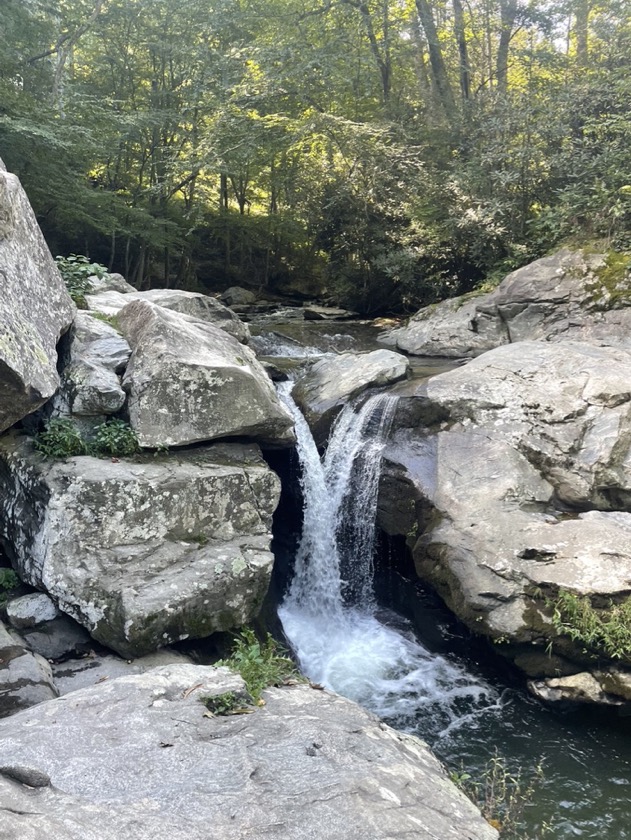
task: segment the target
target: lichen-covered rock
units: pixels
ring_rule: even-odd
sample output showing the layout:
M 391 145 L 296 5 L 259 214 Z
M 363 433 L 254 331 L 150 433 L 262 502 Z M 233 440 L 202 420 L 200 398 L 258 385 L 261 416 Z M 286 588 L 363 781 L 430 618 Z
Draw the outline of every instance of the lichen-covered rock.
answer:
M 60 613 L 48 595 L 41 593 L 32 593 L 12 599 L 7 605 L 6 609 L 7 619 L 11 625 L 18 630 L 22 630 L 26 628 L 32 628 L 55 619 Z
M 89 286 L 91 294 L 98 294 L 103 292 L 112 291 L 118 292 L 123 294 L 137 292 L 136 288 L 127 282 L 121 274 L 117 273 L 111 273 L 107 272 L 100 277 L 95 275 L 89 276 Z
M 202 699 L 230 692 L 243 696 L 243 680 L 223 669 L 174 664 L 139 675 L 109 680 L 16 715 L 7 723 L 0 722 L 2 749 L 0 784 L 1 831 L 21 840 L 117 840 L 126 836 L 138 840 L 303 840 L 437 840 L 493 840 L 498 834 L 448 778 L 443 768 L 419 739 L 394 731 L 352 702 L 325 691 L 314 691 L 306 685 L 266 690 L 265 705 L 244 716 L 209 716 Z
M 90 310 L 109 316 L 116 316 L 121 309 L 133 300 L 142 300 L 214 325 L 235 338 L 242 343 L 247 344 L 250 338 L 249 328 L 234 312 L 214 298 L 203 294 L 180 290 L 158 289 L 139 292 L 132 288 L 126 293 L 113 290 L 87 295 L 86 300 Z
M 76 310 L 43 237 L 25 193 L 16 177 L 8 172 L 0 160 L 0 432 L 34 411 L 53 395 L 59 384 L 56 344 L 71 323 Z
M 56 398 L 59 414 L 67 413 L 60 409 L 62 403 L 67 406 L 68 413 L 79 416 L 101 417 L 117 413 L 125 403 L 126 395 L 121 385 L 120 374 L 124 371 L 131 353 L 130 345 L 111 325 L 80 311 L 74 322 L 69 364 L 64 368 L 60 393 Z
M 292 396 L 304 414 L 318 443 L 325 440 L 334 419 L 348 401 L 372 386 L 383 386 L 405 378 L 409 368 L 409 361 L 400 354 L 387 350 L 378 350 L 364 354 L 354 353 L 344 353 L 332 358 L 327 357 L 313 364 L 305 375 L 298 380 L 292 391 Z
M 628 465 L 631 461 L 631 355 L 625 351 L 570 342 L 562 346 L 541 342 L 523 342 L 494 349 L 461 368 L 434 377 L 412 398 L 401 397 L 402 408 L 394 422 L 399 426 L 385 454 L 386 470 L 379 506 L 380 523 L 391 533 L 407 533 L 420 576 L 434 584 L 449 606 L 474 630 L 511 644 L 535 644 L 544 649 L 551 640 L 560 654 L 582 660 L 584 643 L 557 634 L 546 602 L 562 588 L 580 596 L 624 599 L 631 590 L 631 488 Z M 402 418 L 424 417 L 427 427 L 402 423 Z M 419 403 L 415 412 L 403 403 Z
M 54 684 L 51 668 L 46 660 L 28 650 L 23 640 L 16 633 L 10 632 L 0 621 L 0 718 L 58 696 L 58 692 Z
M 271 518 L 279 497 L 279 481 L 261 458 L 258 447 L 222 444 L 156 458 L 139 456 L 134 462 L 77 457 L 50 463 L 33 451 L 30 444 L 14 434 L 0 440 L 0 513 L 6 546 L 23 579 L 49 594 L 59 608 L 85 626 L 95 638 L 125 656 L 142 655 L 178 639 L 204 636 L 246 623 L 255 615 L 268 588 L 273 559 L 269 550 Z
M 119 312 L 118 322 L 133 351 L 124 379 L 124 386 L 129 392 L 128 410 L 131 424 L 141 445 L 147 447 L 178 446 L 225 437 L 246 436 L 268 444 L 290 446 L 294 439 L 292 418 L 279 401 L 271 380 L 252 352 L 215 326 L 143 301 L 134 301 Z
M 384 333 L 383 341 L 410 354 L 453 357 L 476 356 L 502 344 L 533 340 L 557 341 L 574 340 L 605 346 L 631 347 L 631 265 L 628 257 L 614 252 L 595 254 L 580 250 L 563 249 L 510 273 L 493 292 L 448 300 L 421 310 L 406 325 Z

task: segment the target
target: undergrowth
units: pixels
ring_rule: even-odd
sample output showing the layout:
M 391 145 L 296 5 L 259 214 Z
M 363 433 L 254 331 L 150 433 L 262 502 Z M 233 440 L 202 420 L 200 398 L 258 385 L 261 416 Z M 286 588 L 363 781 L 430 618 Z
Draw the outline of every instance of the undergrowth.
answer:
M 5 602 L 10 592 L 15 589 L 20 585 L 20 581 L 16 573 L 12 569 L 6 568 L 0 568 L 0 604 Z
M 91 262 L 87 256 L 72 254 L 68 257 L 56 256 L 56 263 L 72 299 L 79 308 L 87 308 L 85 297 L 91 290 L 89 278 L 93 276 L 102 277 L 107 273 L 107 268 L 101 264 Z
M 609 606 L 601 610 L 594 608 L 588 597 L 580 596 L 565 590 L 561 589 L 555 598 L 546 602 L 552 610 L 552 623 L 557 633 L 567 636 L 594 652 L 603 653 L 612 659 L 631 661 L 631 597 L 618 604 L 609 601 Z
M 255 701 L 259 700 L 263 690 L 270 686 L 277 686 L 285 684 L 290 680 L 298 680 L 302 679 L 297 670 L 294 662 L 272 637 L 269 633 L 264 641 L 259 640 L 253 630 L 245 628 L 235 638 L 235 643 L 231 655 L 226 659 L 218 661 L 217 666 L 225 666 L 240 674 L 246 684 L 249 693 Z
M 505 759 L 495 751 L 482 770 L 474 775 L 463 770 L 451 774 L 451 779 L 471 800 L 479 809 L 489 824 L 498 830 L 501 840 L 537 840 L 549 836 L 550 827 L 544 822 L 536 835 L 526 829 L 523 819 L 525 808 L 532 803 L 535 792 L 544 779 L 542 763 L 537 764 L 529 776 L 525 775 L 522 768 L 510 769 Z
M 73 421 L 69 419 L 56 418 L 48 421 L 44 430 L 35 436 L 34 444 L 36 449 L 46 457 L 55 458 L 63 458 L 81 455 L 93 455 L 99 457 L 129 457 L 141 451 L 136 435 L 130 425 L 119 419 L 110 419 L 95 428 L 93 437 L 89 440 L 85 439 Z

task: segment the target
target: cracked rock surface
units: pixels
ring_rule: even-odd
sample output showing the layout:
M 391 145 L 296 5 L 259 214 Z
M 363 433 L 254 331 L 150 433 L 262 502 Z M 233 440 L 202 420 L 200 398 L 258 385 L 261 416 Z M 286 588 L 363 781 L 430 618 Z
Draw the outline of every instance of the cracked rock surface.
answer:
M 208 716 L 201 698 L 245 689 L 241 678 L 221 669 L 177 664 L 83 689 L 0 722 L 3 767 L 0 771 L 0 839 L 5 840 L 119 840 L 125 836 L 140 840 L 331 840 L 405 840 L 493 840 L 498 834 L 449 780 L 444 770 L 421 740 L 396 732 L 353 703 L 338 696 L 303 685 L 268 690 L 264 694 L 266 705 L 244 716 Z M 37 778 L 43 786 L 27 787 L 18 779 Z

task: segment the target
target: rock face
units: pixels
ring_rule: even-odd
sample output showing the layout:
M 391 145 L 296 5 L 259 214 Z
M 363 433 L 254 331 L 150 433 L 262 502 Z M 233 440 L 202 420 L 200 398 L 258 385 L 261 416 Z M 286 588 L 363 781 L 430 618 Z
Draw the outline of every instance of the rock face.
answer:
M 384 342 L 410 354 L 453 357 L 476 356 L 502 344 L 531 340 L 562 341 L 571 340 L 588 342 L 597 345 L 631 348 L 631 273 L 628 258 L 615 254 L 592 254 L 564 249 L 552 255 L 538 260 L 509 274 L 493 293 L 452 299 L 421 310 L 403 327 L 392 330 L 384 335 Z
M 292 418 L 280 404 L 270 379 L 251 351 L 214 326 L 144 301 L 134 301 L 118 313 L 118 322 L 133 351 L 124 379 L 124 386 L 129 392 L 128 410 L 131 424 L 137 434 L 140 445 L 145 447 L 178 446 L 225 437 L 246 436 L 272 445 L 290 445 L 294 439 Z
M 250 337 L 249 329 L 234 312 L 215 299 L 206 295 L 178 290 L 158 289 L 140 292 L 131 287 L 127 293 L 122 293 L 118 290 L 112 290 L 86 296 L 86 300 L 90 310 L 109 316 L 114 316 L 132 300 L 142 300 L 214 325 L 236 338 L 239 342 L 247 344 Z
M 249 715 L 208 717 L 201 699 L 244 689 L 240 678 L 224 670 L 182 665 L 162 667 L 141 675 L 116 679 L 76 692 L 13 717 L 10 722 L 0 723 L 1 759 L 0 791 L 4 836 L 26 840 L 120 840 L 123 836 L 141 840 L 256 840 L 263 837 L 280 840 L 386 840 L 394 837 L 412 840 L 493 840 L 497 834 L 453 785 L 425 745 L 415 738 L 395 732 L 349 701 L 305 686 L 267 690 L 266 705 Z
M 221 444 L 157 458 L 148 455 L 133 462 L 106 461 L 84 456 L 52 463 L 33 452 L 31 445 L 13 434 L 0 440 L 0 521 L 4 521 L 4 538 L 14 566 L 25 581 L 49 594 L 58 607 L 87 628 L 93 637 L 125 656 L 142 655 L 178 639 L 203 636 L 247 623 L 257 612 L 269 584 L 273 558 L 269 550 L 271 518 L 279 497 L 279 480 L 261 459 L 258 447 Z
M 292 396 L 303 412 L 317 441 L 322 442 L 326 437 L 333 421 L 347 401 L 358 395 L 371 386 L 382 386 L 405 378 L 410 364 L 402 355 L 386 350 L 378 350 L 364 354 L 345 353 L 333 358 L 325 358 L 315 363 L 297 383 L 292 392 Z
M 0 621 L 0 717 L 4 716 L 56 697 L 58 693 L 54 685 L 51 668 L 46 660 L 28 650 L 23 640 L 16 634 L 8 631 Z
M 57 360 L 56 343 L 71 323 L 76 310 L 45 242 L 27 198 L 17 178 L 8 173 L 0 160 L 0 433 L 35 410 L 54 394 L 59 382 L 56 366 Z
M 545 602 L 562 588 L 580 596 L 626 598 L 631 591 L 631 383 L 629 376 L 631 353 L 567 341 L 562 347 L 542 342 L 524 342 L 496 348 L 463 367 L 432 378 L 413 399 L 402 398 L 397 420 L 398 429 L 386 453 L 387 465 L 380 502 L 381 524 L 390 532 L 409 534 L 419 575 L 433 583 L 450 607 L 474 630 L 509 643 L 534 643 L 544 648 L 551 639 L 559 653 L 580 659 L 582 644 L 556 634 Z
M 62 378 L 61 394 L 56 399 L 59 410 L 62 402 L 70 414 L 81 416 L 92 416 L 101 419 L 119 411 L 125 403 L 126 395 L 121 385 L 120 374 L 124 371 L 131 353 L 129 345 L 112 326 L 84 312 L 78 312 L 74 323 L 69 364 L 65 367 Z M 58 413 L 67 413 L 62 409 Z

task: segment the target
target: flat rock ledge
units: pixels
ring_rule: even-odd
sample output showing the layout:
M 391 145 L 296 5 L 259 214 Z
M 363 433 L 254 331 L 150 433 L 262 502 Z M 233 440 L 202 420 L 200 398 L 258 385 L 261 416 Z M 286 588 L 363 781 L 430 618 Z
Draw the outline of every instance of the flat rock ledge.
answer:
M 202 698 L 245 690 L 241 678 L 225 670 L 189 665 L 172 665 L 98 684 L 17 714 L 0 725 L 0 807 L 2 840 L 121 840 L 261 840 L 392 840 L 493 840 L 498 834 L 454 786 L 425 744 L 413 737 L 396 732 L 350 701 L 303 685 L 265 691 L 266 705 L 245 716 L 209 716 Z

